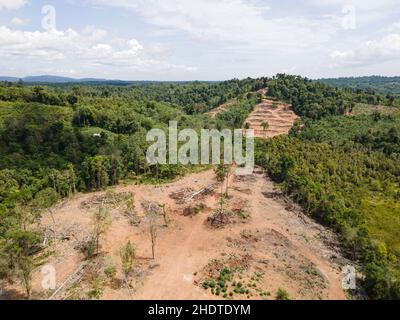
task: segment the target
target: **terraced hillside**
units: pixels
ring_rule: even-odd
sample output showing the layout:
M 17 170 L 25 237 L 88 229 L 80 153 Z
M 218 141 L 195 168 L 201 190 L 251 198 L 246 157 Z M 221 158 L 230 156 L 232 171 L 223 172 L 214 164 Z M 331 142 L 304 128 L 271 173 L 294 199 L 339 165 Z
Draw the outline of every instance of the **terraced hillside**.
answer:
M 256 106 L 253 112 L 249 116 L 246 121 L 249 126 L 249 128 L 255 130 L 255 137 L 260 138 L 270 138 L 284 134 L 288 134 L 294 123 L 299 118 L 292 110 L 289 105 L 271 100 L 267 99 L 263 99 L 263 102 Z
M 256 92 L 261 95 L 262 102 L 256 106 L 245 122 L 249 128 L 255 130 L 255 137 L 260 138 L 270 138 L 284 134 L 288 134 L 294 123 L 299 117 L 294 113 L 290 106 L 282 102 L 278 102 L 267 98 L 268 89 L 264 88 Z M 207 113 L 205 113 L 215 119 L 219 113 L 227 112 L 234 106 L 238 99 L 235 98 L 223 104 Z

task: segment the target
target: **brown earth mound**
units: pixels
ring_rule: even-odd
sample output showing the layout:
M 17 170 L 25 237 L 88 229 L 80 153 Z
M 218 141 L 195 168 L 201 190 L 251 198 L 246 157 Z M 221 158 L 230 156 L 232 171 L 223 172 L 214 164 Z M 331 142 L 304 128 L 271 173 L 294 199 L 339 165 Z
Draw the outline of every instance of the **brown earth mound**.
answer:
M 270 138 L 284 134 L 288 134 L 290 130 L 293 126 L 298 117 L 292 110 L 289 106 L 284 104 L 280 102 L 276 102 L 272 100 L 264 99 L 263 102 L 256 106 L 253 112 L 249 116 L 246 120 L 246 122 L 249 126 L 249 128 L 254 130 L 256 138 Z M 264 128 L 263 123 L 269 124 Z

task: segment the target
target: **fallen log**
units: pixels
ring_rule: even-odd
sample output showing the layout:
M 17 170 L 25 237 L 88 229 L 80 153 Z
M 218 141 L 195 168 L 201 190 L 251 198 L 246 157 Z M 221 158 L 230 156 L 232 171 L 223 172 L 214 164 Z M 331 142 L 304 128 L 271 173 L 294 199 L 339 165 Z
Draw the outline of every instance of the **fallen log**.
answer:
M 88 263 L 89 262 L 83 262 L 74 272 L 74 273 L 67 278 L 56 290 L 48 299 L 49 300 L 54 300 L 57 296 L 63 289 L 71 287 L 72 285 L 81 280 L 85 273 L 85 269 Z
M 212 194 L 214 190 L 215 186 L 215 184 L 214 184 L 195 192 L 185 199 L 186 201 L 190 201 L 195 198 L 199 196 L 203 196 Z

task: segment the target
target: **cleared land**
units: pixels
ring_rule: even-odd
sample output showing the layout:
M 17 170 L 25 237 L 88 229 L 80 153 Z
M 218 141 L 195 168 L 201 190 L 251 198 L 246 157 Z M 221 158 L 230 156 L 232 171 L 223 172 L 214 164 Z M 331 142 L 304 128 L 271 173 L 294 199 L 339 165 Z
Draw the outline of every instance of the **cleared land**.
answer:
M 292 299 L 346 299 L 342 286 L 341 267 L 349 263 L 341 255 L 334 235 L 304 215 L 300 209 L 284 198 L 262 171 L 246 177 L 231 175 L 229 182 L 229 199 L 225 200 L 225 215 L 222 219 L 214 214 L 219 206 L 221 186 L 216 182 L 214 172 L 210 170 L 187 176 L 176 182 L 160 186 L 131 185 L 118 187 L 107 193 L 78 194 L 49 211 L 42 220 L 42 227 L 47 235 L 48 263 L 57 269 L 57 291 L 41 289 L 42 275 L 39 268 L 35 271 L 33 285 L 34 298 L 73 299 L 87 299 L 94 296 L 103 299 L 224 299 L 273 299 L 279 288 L 286 289 Z M 87 240 L 92 227 L 91 216 L 102 204 L 108 207 L 112 216 L 112 227 L 101 241 L 101 253 L 93 259 L 86 260 L 80 249 Z M 151 259 L 151 243 L 146 209 L 153 204 L 166 205 L 168 216 L 168 227 L 160 214 L 156 220 L 157 236 L 155 259 Z M 128 281 L 124 280 L 119 252 L 121 247 L 130 241 L 136 246 L 135 264 Z M 218 292 L 203 283 L 211 283 L 229 269 L 225 292 Z M 135 212 L 127 211 L 124 200 L 131 194 L 135 195 Z M 23 293 L 17 287 L 9 286 L 5 290 L 14 298 Z M 115 268 L 116 274 L 110 278 L 105 275 L 110 268 Z
M 205 114 L 214 118 L 220 113 L 229 111 L 230 108 L 235 105 L 238 100 L 237 98 L 234 98 L 212 110 Z M 268 91 L 268 89 L 264 88 L 266 89 L 260 89 L 260 90 L 256 92 L 261 95 L 262 99 L 265 99 Z
M 260 138 L 270 138 L 281 135 L 288 134 L 294 123 L 298 118 L 298 117 L 289 106 L 283 103 L 267 99 L 263 99 L 263 102 L 257 105 L 253 111 L 246 120 L 246 123 L 250 125 L 248 126 L 255 131 L 255 137 Z M 262 125 L 267 123 L 266 128 Z
M 354 116 L 365 114 L 369 115 L 378 112 L 383 115 L 387 115 L 399 112 L 399 108 L 379 105 L 374 105 L 364 104 L 358 103 L 353 110 L 354 111 L 350 114 Z
M 249 125 L 249 128 L 255 130 L 255 138 L 272 138 L 279 135 L 288 134 L 295 122 L 299 118 L 292 110 L 290 106 L 281 102 L 275 101 L 267 98 L 268 89 L 260 89 L 257 93 L 261 94 L 262 102 L 256 106 L 245 122 Z M 214 109 L 207 114 L 214 118 L 220 113 L 228 111 L 235 103 L 234 99 Z
M 230 100 L 224 104 L 223 104 L 205 114 L 210 116 L 213 118 L 215 118 L 219 113 L 228 111 L 234 104 L 235 106 L 235 104 L 237 100 L 236 99 L 232 99 Z

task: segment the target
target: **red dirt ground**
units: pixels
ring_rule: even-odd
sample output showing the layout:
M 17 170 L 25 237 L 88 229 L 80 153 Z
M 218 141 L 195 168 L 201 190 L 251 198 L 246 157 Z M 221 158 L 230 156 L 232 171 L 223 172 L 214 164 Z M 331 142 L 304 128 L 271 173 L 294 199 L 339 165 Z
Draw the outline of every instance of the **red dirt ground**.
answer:
M 94 273 L 101 279 L 102 299 L 220 299 L 199 286 L 206 267 L 212 259 L 223 259 L 231 255 L 238 257 L 245 255 L 249 258 L 249 268 L 242 276 L 250 277 L 251 272 L 263 272 L 265 276 L 261 284 L 262 288 L 272 293 L 269 297 L 254 297 L 258 299 L 274 299 L 275 292 L 280 288 L 287 290 L 293 299 L 347 299 L 341 287 L 341 266 L 349 263 L 340 256 L 334 235 L 308 218 L 297 208 L 275 195 L 276 190 L 272 182 L 261 171 L 246 177 L 231 176 L 229 192 L 230 198 L 224 206 L 228 209 L 244 203 L 250 218 L 236 221 L 218 229 L 212 228 L 205 223 L 207 219 L 219 205 L 219 189 L 192 204 L 204 203 L 205 209 L 193 217 L 185 217 L 182 212 L 189 203 L 179 204 L 169 194 L 188 188 L 198 190 L 216 183 L 214 171 L 211 170 L 187 176 L 175 182 L 160 186 L 140 185 L 121 186 L 114 189 L 115 193 L 134 192 L 138 216 L 143 220 L 135 227 L 129 223 L 128 219 L 118 207 L 111 210 L 113 222 L 111 228 L 101 242 L 102 254 L 96 261 L 101 265 Z M 85 259 L 76 246 L 85 239 L 91 230 L 91 215 L 98 208 L 95 199 L 105 192 L 86 194 L 79 194 L 65 201 L 43 217 L 42 226 L 57 237 L 48 248 L 51 253 L 47 263 L 53 265 L 57 272 L 57 283 L 58 287 L 75 272 Z M 162 218 L 158 220 L 158 233 L 155 260 L 151 260 L 151 244 L 144 211 L 141 204 L 145 200 L 168 205 L 170 224 L 165 227 Z M 137 257 L 135 269 L 131 277 L 131 289 L 123 284 L 119 250 L 128 240 L 135 244 Z M 86 299 L 93 286 L 92 276 L 85 275 L 78 283 L 64 287 L 54 299 Z M 39 269 L 34 274 L 34 298 L 45 299 L 52 294 L 41 289 L 42 276 Z M 117 270 L 116 280 L 111 284 L 104 279 L 104 269 L 108 266 L 114 266 Z M 245 299 L 234 295 L 233 299 Z

